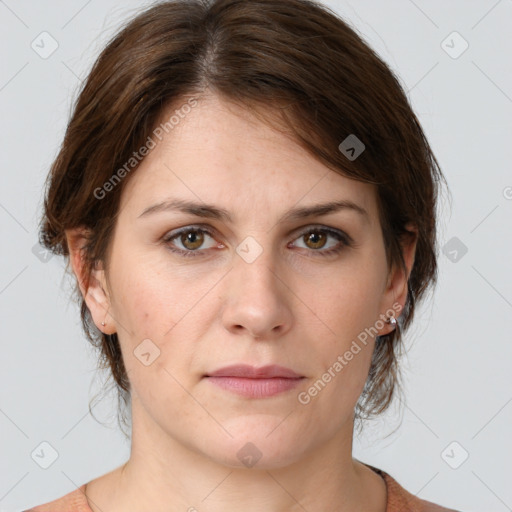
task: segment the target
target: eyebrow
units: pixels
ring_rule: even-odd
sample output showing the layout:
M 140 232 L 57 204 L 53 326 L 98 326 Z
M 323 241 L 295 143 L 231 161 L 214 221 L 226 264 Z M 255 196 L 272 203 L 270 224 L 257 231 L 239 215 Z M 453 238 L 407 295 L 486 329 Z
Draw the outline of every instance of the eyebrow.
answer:
M 158 203 L 148 207 L 139 215 L 139 218 L 147 216 L 155 213 L 167 211 L 178 211 L 199 217 L 208 218 L 233 223 L 233 217 L 228 211 L 222 208 L 209 204 L 177 199 L 170 199 Z M 350 200 L 339 200 L 308 206 L 291 209 L 282 216 L 278 223 L 294 221 L 306 218 L 325 215 L 344 210 L 356 212 L 369 221 L 369 214 L 364 208 Z

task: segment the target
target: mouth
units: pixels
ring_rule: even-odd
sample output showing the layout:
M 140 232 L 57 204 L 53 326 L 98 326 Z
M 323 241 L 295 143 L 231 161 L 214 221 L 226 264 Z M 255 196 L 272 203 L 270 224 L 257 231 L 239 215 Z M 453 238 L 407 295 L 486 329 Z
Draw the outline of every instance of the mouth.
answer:
M 271 365 L 258 368 L 247 365 L 232 365 L 234 366 L 225 367 L 205 375 L 203 377 L 213 384 L 223 389 L 236 394 L 250 398 L 265 398 L 289 391 L 297 386 L 305 377 L 288 368 L 277 365 Z

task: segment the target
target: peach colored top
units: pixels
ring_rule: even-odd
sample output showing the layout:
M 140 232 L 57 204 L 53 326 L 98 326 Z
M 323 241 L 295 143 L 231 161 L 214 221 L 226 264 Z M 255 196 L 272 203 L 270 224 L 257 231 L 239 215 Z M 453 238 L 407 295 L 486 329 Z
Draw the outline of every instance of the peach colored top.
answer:
M 385 481 L 387 489 L 387 493 L 386 512 L 458 512 L 421 499 L 410 493 L 398 484 L 390 475 L 383 471 L 370 465 L 364 464 L 381 476 Z M 86 484 L 84 484 L 74 491 L 54 501 L 30 509 L 23 512 L 93 512 L 89 506 L 84 492 Z

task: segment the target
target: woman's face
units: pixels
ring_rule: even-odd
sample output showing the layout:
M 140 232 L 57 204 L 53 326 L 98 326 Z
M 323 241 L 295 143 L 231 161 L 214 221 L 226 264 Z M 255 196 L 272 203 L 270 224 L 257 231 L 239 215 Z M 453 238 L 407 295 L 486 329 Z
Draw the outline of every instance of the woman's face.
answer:
M 383 335 L 392 329 L 382 321 L 386 312 L 398 314 L 405 297 L 405 277 L 398 271 L 389 277 L 374 187 L 341 176 L 320 163 L 283 134 L 275 131 L 235 105 L 211 97 L 202 100 L 152 149 L 126 185 L 111 246 L 108 283 L 102 271 L 96 271 L 97 285 L 92 284 L 87 300 L 97 326 L 105 332 L 117 332 L 131 385 L 134 434 L 180 445 L 220 463 L 233 466 L 250 465 L 259 457 L 259 467 L 275 467 L 293 463 L 329 441 L 351 442 L 353 410 L 367 378 L 376 332 Z M 253 376 L 228 369 L 216 377 L 212 374 L 232 365 L 249 365 L 256 372 Z M 337 202 L 346 206 L 306 215 L 308 209 Z M 278 368 L 268 374 L 256 370 L 271 365 L 287 368 L 296 378 Z M 108 307 L 107 327 L 100 326 Z

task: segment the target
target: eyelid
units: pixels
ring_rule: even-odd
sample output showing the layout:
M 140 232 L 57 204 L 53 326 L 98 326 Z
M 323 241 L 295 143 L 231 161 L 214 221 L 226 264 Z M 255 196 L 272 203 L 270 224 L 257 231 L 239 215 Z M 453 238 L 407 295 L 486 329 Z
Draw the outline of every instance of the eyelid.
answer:
M 187 224 L 183 226 L 169 231 L 163 236 L 167 238 L 171 238 L 183 232 L 192 231 L 194 230 L 203 231 L 211 235 L 216 231 L 213 227 L 207 224 Z

